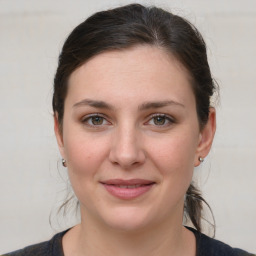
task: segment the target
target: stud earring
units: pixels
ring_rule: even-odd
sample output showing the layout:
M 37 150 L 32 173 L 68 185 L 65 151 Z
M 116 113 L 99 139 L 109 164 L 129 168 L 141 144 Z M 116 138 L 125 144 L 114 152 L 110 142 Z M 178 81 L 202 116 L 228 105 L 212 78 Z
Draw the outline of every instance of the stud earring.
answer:
M 63 167 L 67 167 L 66 160 L 64 159 L 62 159 L 62 163 Z
M 198 159 L 200 162 L 200 163 L 204 162 L 204 158 L 203 157 L 199 157 Z

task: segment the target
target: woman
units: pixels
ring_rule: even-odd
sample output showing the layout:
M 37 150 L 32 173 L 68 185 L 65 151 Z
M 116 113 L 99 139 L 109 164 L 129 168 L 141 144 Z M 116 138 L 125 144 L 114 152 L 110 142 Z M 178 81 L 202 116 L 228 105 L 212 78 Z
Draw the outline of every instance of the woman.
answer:
M 208 255 L 251 255 L 244 251 L 232 248 L 201 233 L 201 214 L 203 198 L 192 183 L 193 169 L 201 163 L 210 151 L 215 131 L 215 109 L 210 106 L 210 99 L 216 89 L 208 66 L 205 44 L 199 32 L 188 22 L 180 17 L 157 8 L 147 8 L 136 4 L 94 14 L 74 29 L 67 39 L 61 52 L 54 82 L 53 106 L 56 136 L 64 167 L 68 168 L 70 182 L 79 201 L 82 223 L 53 237 L 50 241 L 28 247 L 9 255 L 148 255 Z M 183 217 L 190 219 L 195 229 L 183 226 Z

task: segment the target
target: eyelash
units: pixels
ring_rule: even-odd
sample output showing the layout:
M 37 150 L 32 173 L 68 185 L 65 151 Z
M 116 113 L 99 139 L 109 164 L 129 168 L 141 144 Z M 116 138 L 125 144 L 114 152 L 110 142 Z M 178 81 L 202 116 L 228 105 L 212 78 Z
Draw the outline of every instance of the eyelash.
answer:
M 164 124 L 156 125 L 155 123 L 151 125 L 153 125 L 157 127 L 163 127 L 170 126 L 170 125 L 175 123 L 175 120 L 171 117 L 169 115 L 157 113 L 158 114 L 155 114 L 151 115 L 149 121 L 147 121 L 148 125 L 151 120 L 154 122 L 154 119 L 159 117 L 164 118 L 164 122 L 166 122 Z M 166 123 L 167 120 L 168 123 Z
M 91 114 L 86 116 L 82 119 L 82 123 L 84 123 L 86 125 L 93 127 L 99 127 L 103 125 L 106 125 L 104 124 L 100 124 L 96 125 L 91 123 L 90 125 L 89 121 L 91 120 L 92 122 L 92 118 L 101 118 L 103 119 L 103 123 L 104 121 L 109 123 L 104 115 L 97 113 L 93 114 Z
M 175 123 L 175 120 L 171 117 L 169 115 L 157 113 L 152 115 L 151 115 L 148 120 L 145 124 L 148 125 L 152 125 L 158 127 L 163 127 L 170 126 L 170 125 Z M 83 123 L 88 126 L 93 127 L 99 127 L 107 124 L 103 122 L 108 122 L 106 123 L 111 124 L 106 118 L 105 116 L 99 113 L 94 113 L 96 114 L 91 114 L 86 116 L 82 119 L 82 123 Z M 154 123 L 155 124 L 150 124 L 150 120 L 151 121 L 155 122 L 154 121 L 155 118 L 159 118 L 157 117 L 164 118 L 164 124 L 162 124 L 158 125 Z M 98 124 L 89 123 L 91 120 L 91 123 L 93 118 L 102 118 L 102 124 Z M 167 122 L 169 123 L 166 123 Z

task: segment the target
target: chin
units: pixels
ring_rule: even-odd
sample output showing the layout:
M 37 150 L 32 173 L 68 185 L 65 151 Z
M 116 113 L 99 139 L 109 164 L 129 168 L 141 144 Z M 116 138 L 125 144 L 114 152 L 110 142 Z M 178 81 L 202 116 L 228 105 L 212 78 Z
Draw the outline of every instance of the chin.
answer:
M 121 207 L 123 208 L 112 210 L 108 215 L 103 217 L 105 223 L 108 227 L 117 231 L 126 232 L 134 232 L 142 230 L 152 225 L 152 218 L 150 218 L 149 214 L 141 209 L 139 209 L 136 207 Z

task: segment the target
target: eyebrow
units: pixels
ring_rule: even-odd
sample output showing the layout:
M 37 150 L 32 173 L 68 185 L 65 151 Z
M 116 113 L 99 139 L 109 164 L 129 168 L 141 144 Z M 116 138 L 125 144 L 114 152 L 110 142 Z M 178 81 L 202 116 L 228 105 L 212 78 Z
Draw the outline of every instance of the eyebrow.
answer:
M 183 107 L 185 107 L 184 105 L 178 102 L 172 100 L 168 100 L 166 101 L 160 101 L 150 102 L 146 102 L 142 104 L 138 107 L 138 110 L 142 111 L 144 110 L 158 108 L 164 107 L 172 105 Z M 111 105 L 103 101 L 100 101 L 88 99 L 84 99 L 74 104 L 73 107 L 88 106 L 95 107 L 95 108 L 112 110 L 115 109 L 114 106 Z
M 73 107 L 87 106 L 87 105 L 97 108 L 103 109 L 107 109 L 111 110 L 115 108 L 111 105 L 103 101 L 99 101 L 87 99 L 83 99 L 85 100 L 82 100 L 74 104 Z
M 145 110 L 153 108 L 159 108 L 168 106 L 173 105 L 178 106 L 185 107 L 184 105 L 178 102 L 171 100 L 166 100 L 168 101 L 163 101 L 149 102 L 143 103 L 143 104 L 139 106 L 139 110 Z

